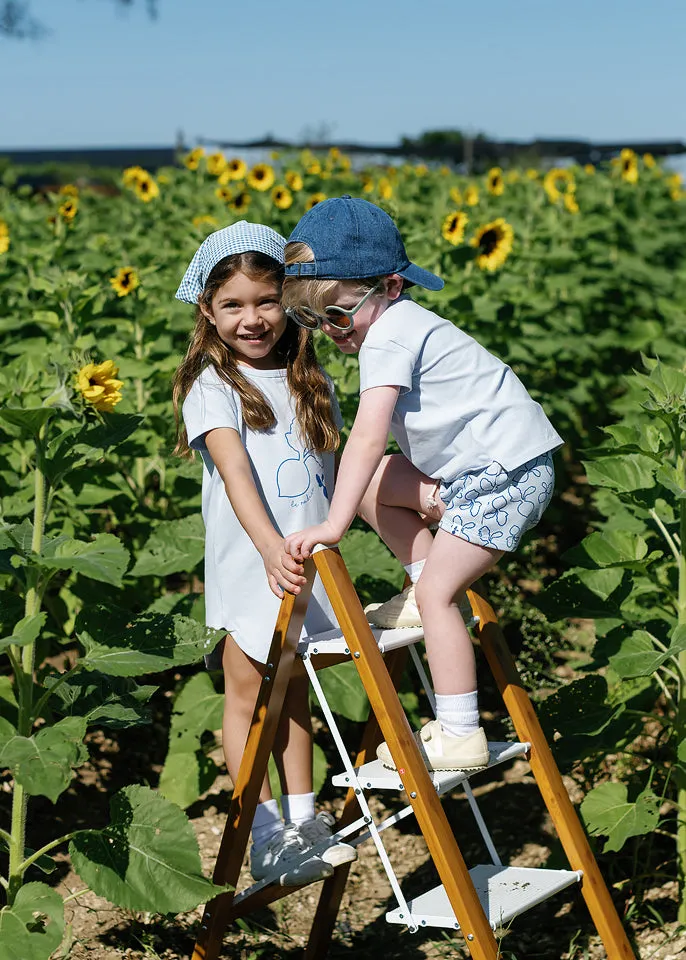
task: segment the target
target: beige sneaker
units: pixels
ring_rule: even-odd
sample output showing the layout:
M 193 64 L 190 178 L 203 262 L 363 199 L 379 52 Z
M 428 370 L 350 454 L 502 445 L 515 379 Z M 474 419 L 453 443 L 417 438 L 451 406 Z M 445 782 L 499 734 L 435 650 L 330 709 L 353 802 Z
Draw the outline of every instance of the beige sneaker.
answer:
M 368 622 L 374 626 L 385 629 L 414 628 L 423 626 L 415 597 L 415 585 L 411 584 L 399 594 L 382 604 L 376 603 L 369 604 L 365 608 Z M 459 606 L 464 622 L 468 624 L 473 620 L 473 613 L 466 594 Z
M 429 771 L 455 771 L 460 770 L 475 772 L 488 767 L 489 757 L 488 743 L 483 729 L 479 728 L 473 733 L 463 737 L 454 737 L 444 733 L 437 719 L 428 723 L 414 735 Z M 377 757 L 385 767 L 393 770 L 397 769 L 386 743 L 382 742 L 377 749 Z

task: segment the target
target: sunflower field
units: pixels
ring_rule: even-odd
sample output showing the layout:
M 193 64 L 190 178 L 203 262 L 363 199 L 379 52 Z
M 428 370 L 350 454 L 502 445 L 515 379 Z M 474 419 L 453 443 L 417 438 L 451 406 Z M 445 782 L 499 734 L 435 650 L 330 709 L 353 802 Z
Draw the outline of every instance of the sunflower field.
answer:
M 339 150 L 284 155 L 256 164 L 196 149 L 155 174 L 135 166 L 122 171 L 113 187 L 64 183 L 41 191 L 17 184 L 17 172 L 6 168 L 0 188 L 0 821 L 0 932 L 17 956 L 47 959 L 64 938 L 64 906 L 49 877 L 64 852 L 86 887 L 122 908 L 159 914 L 190 910 L 219 892 L 203 874 L 194 832 L 183 811 L 209 787 L 219 770 L 209 754 L 222 713 L 219 683 L 196 665 L 219 636 L 203 626 L 201 464 L 175 458 L 171 378 L 187 346 L 193 311 L 173 296 L 196 247 L 213 230 L 243 218 L 265 223 L 287 236 L 305 211 L 330 196 L 359 195 L 383 206 L 397 222 L 412 260 L 446 279 L 440 292 L 417 291 L 418 300 L 450 319 L 511 365 L 568 443 L 559 456 L 557 497 L 533 538 L 491 578 L 490 586 L 525 674 L 540 696 L 540 713 L 561 767 L 584 788 L 581 813 L 603 867 L 627 910 L 640 914 L 648 887 L 678 880 L 673 914 L 686 923 L 686 196 L 680 176 L 627 150 L 604 168 L 494 169 L 474 178 L 423 164 L 356 169 Z M 31 812 L 67 809 L 92 745 L 103 730 L 116 737 L 161 720 L 170 738 L 165 760 L 111 797 L 110 821 L 44 833 Z M 392 596 L 402 581 L 402 570 L 374 535 L 357 522 L 342 547 L 363 602 Z M 348 428 L 357 405 L 358 365 L 321 336 L 316 349 L 335 382 Z M 332 674 L 329 693 L 350 724 L 364 718 L 366 706 L 345 673 Z M 571 673 L 555 672 L 555 654 L 564 647 L 575 667 Z M 403 702 L 417 714 L 417 694 L 407 689 Z M 323 780 L 327 758 L 317 749 L 318 777 Z

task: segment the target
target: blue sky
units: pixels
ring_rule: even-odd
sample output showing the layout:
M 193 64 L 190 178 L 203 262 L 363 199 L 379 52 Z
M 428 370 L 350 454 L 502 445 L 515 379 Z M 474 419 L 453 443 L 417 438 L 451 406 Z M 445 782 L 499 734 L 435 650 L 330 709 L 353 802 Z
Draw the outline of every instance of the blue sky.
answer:
M 296 139 L 308 131 L 327 128 L 332 139 L 385 143 L 432 128 L 455 127 L 505 138 L 569 136 L 595 140 L 686 139 L 686 56 L 686 4 L 679 0 L 576 0 L 573 4 L 544 0 L 302 0 L 158 0 L 159 18 L 150 22 L 142 0 L 119 10 L 113 0 L 31 0 L 32 12 L 54 29 L 52 34 L 37 43 L 0 40 L 0 148 L 126 145 L 172 145 L 180 129 L 191 144 L 196 137 L 243 140 L 268 134 Z

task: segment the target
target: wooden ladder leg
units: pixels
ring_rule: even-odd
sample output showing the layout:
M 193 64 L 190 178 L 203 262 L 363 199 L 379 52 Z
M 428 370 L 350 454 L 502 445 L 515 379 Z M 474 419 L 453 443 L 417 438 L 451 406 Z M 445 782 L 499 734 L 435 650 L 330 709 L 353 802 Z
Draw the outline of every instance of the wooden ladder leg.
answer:
M 479 622 L 475 629 L 520 741 L 531 743 L 530 763 L 533 774 L 572 869 L 583 872 L 581 890 L 594 923 L 606 949 L 608 960 L 634 960 L 634 954 L 595 859 L 582 826 L 568 795 L 551 751 L 492 608 L 486 599 L 475 591 L 468 591 L 468 596 Z
M 324 883 L 318 903 L 305 953 L 305 960 L 320 960 L 326 956 L 333 934 L 336 921 L 352 864 L 341 865 Z M 359 749 L 354 764 L 356 769 L 375 755 L 374 751 L 383 738 L 375 713 L 371 711 L 365 726 Z M 390 652 L 386 658 L 386 665 L 395 689 L 399 687 L 407 660 L 407 648 L 400 648 Z M 354 788 L 348 788 L 343 809 L 337 824 L 338 828 L 346 827 L 361 814 Z
M 193 960 L 217 960 L 219 954 L 243 860 L 250 836 L 251 826 L 275 737 L 287 688 L 292 674 L 294 660 L 314 579 L 314 565 L 309 560 L 304 571 L 308 582 L 297 597 L 286 592 L 280 607 L 263 681 L 257 700 L 227 819 L 213 876 L 215 883 L 232 886 L 234 890 L 221 894 L 205 906 L 199 935 L 192 956 Z
M 315 553 L 315 562 L 386 742 L 397 765 L 400 777 L 470 952 L 474 960 L 497 960 L 497 942 L 480 903 L 471 878 L 407 720 L 344 563 L 338 552 L 327 549 Z

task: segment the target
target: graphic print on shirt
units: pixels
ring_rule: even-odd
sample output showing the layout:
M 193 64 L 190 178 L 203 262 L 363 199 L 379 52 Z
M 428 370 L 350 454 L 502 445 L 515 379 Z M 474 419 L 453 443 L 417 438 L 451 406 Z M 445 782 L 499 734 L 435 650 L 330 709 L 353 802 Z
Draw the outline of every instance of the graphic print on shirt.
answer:
M 278 494 L 280 498 L 291 499 L 293 507 L 303 505 L 309 501 L 316 491 L 312 484 L 312 477 L 309 466 L 314 465 L 316 484 L 321 488 L 328 500 L 322 459 L 309 448 L 300 449 L 295 431 L 296 418 L 294 416 L 285 435 L 286 443 L 295 455 L 284 459 L 277 468 L 276 479 Z

